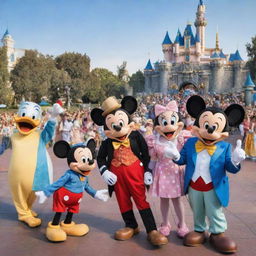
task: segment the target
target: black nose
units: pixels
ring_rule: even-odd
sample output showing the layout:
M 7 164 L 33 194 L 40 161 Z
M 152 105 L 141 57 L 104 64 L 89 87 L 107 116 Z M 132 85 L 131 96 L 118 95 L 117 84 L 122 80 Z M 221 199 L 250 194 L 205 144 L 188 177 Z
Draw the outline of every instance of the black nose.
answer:
M 212 134 L 214 131 L 216 129 L 211 126 L 209 126 L 207 130 L 208 132 L 208 133 Z
M 118 131 L 118 132 L 123 128 L 121 126 L 117 125 L 113 125 L 114 130 Z
M 94 162 L 93 158 L 92 160 L 89 160 L 88 163 L 90 165 L 92 165 Z

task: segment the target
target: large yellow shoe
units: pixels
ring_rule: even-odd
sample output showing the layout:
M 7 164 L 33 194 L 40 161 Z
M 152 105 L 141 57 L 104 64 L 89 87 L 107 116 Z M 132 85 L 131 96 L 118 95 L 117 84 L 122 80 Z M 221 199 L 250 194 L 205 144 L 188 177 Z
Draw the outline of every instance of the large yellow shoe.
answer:
M 67 235 L 66 234 L 62 229 L 60 226 L 61 225 L 52 225 L 50 221 L 48 224 L 48 226 L 46 230 L 46 236 L 49 241 L 56 242 L 62 242 L 66 240 L 67 239 Z
M 70 224 L 65 224 L 62 220 L 61 224 L 61 228 L 65 231 L 67 235 L 74 236 L 82 236 L 86 235 L 89 231 L 89 227 L 85 224 L 75 224 L 75 222 L 71 222 Z
M 37 217 L 38 215 L 35 211 L 31 210 L 31 213 L 33 217 Z
M 41 224 L 41 220 L 42 219 L 31 216 L 27 216 L 29 217 L 19 217 L 19 220 L 25 222 L 28 226 L 33 228 L 34 227 L 40 226 Z

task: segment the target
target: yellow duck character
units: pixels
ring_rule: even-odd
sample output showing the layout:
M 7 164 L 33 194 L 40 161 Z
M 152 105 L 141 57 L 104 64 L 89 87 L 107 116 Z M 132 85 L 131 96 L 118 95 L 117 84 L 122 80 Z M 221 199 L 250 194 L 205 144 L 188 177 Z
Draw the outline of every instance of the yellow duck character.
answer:
M 52 110 L 51 116 L 44 129 L 41 132 L 38 127 L 41 120 L 41 109 L 39 105 L 33 102 L 23 102 L 20 106 L 17 116 L 15 117 L 15 121 L 18 132 L 14 133 L 11 138 L 12 153 L 8 175 L 13 201 L 17 211 L 19 220 L 25 222 L 30 227 L 35 227 L 41 225 L 41 219 L 37 218 L 37 214 L 32 209 L 32 205 L 36 198 L 35 191 L 41 191 L 52 182 L 52 167 L 49 155 L 46 150 L 46 144 L 53 138 L 57 115 L 63 112 L 63 110 L 59 104 L 54 104 Z

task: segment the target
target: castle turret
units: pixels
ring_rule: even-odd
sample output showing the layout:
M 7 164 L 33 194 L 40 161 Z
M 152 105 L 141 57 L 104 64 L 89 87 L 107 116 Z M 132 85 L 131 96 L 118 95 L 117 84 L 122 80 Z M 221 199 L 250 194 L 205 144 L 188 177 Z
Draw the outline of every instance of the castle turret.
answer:
M 1 42 L 2 40 L 3 46 L 5 46 L 7 50 L 8 67 L 8 71 L 10 71 L 14 66 L 16 61 L 14 51 L 15 53 L 14 45 L 14 41 L 8 30 L 7 28 L 3 36 Z
M 252 104 L 253 98 L 252 99 L 253 95 L 253 92 L 255 85 L 253 81 L 252 80 L 250 73 L 248 73 L 247 78 L 244 85 L 245 98 L 245 102 L 246 106 L 248 106 Z
M 154 70 L 151 63 L 150 59 L 149 59 L 146 66 L 144 70 L 145 84 L 145 92 L 148 94 L 152 92 L 152 87 L 151 89 L 152 80 L 151 82 L 152 76 L 152 72 L 153 74 Z
M 196 19 L 194 24 L 196 28 L 196 32 L 199 36 L 199 37 L 201 44 L 201 52 L 204 53 L 205 47 L 205 28 L 207 24 L 207 22 L 205 16 L 205 12 L 206 8 L 203 2 L 203 0 L 200 0 L 198 6 L 196 15 Z
M 239 51 L 237 50 L 235 53 L 230 56 L 232 60 L 231 61 L 233 65 L 233 71 L 234 69 L 233 75 L 233 79 L 234 83 L 233 88 L 234 91 L 238 91 L 242 89 L 243 78 L 242 74 L 243 60 L 240 55 Z
M 200 62 L 201 50 L 201 44 L 199 34 L 196 34 L 195 43 L 196 41 L 196 51 L 197 61 Z
M 180 50 L 179 50 L 181 43 L 182 37 L 179 29 L 178 29 L 176 37 L 174 43 L 174 55 L 176 64 L 178 61 L 179 63 L 179 56 Z
M 164 58 L 166 62 L 172 62 L 174 58 L 173 53 L 172 46 L 172 42 L 169 36 L 168 31 L 167 31 L 164 39 L 162 43 L 162 49 L 164 54 Z

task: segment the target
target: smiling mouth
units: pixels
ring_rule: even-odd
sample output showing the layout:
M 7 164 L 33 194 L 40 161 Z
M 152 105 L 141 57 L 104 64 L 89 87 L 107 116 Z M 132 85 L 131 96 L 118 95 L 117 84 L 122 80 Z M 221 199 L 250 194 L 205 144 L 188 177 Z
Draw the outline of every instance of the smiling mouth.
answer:
M 174 132 L 173 130 L 172 132 L 168 132 L 164 133 L 167 138 L 171 138 L 173 136 Z
M 202 138 L 203 140 L 206 144 L 210 144 L 216 141 L 214 140 L 210 140 Z
M 126 135 L 119 137 L 116 138 L 119 140 L 125 140 L 127 136 L 127 133 Z
M 34 126 L 32 124 L 25 122 L 20 122 L 18 123 L 19 129 L 23 132 L 28 132 L 32 130 L 33 128 L 34 130 Z

